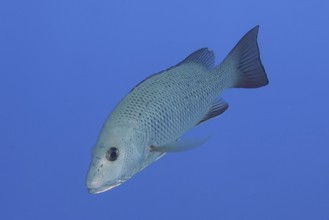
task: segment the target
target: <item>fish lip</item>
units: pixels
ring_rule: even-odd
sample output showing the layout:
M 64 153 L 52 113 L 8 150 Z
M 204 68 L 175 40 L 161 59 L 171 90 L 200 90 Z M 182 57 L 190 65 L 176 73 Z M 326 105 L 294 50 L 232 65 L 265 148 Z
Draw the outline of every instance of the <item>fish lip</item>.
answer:
M 125 178 L 123 179 L 117 180 L 106 182 L 108 183 L 105 183 L 100 186 L 94 186 L 96 187 L 91 186 L 87 186 L 87 189 L 89 193 L 94 194 L 98 194 L 109 190 L 117 186 L 118 186 L 128 179 L 129 178 Z
M 94 194 L 98 194 L 109 190 L 121 184 L 122 183 L 116 183 L 118 184 L 106 185 L 96 188 L 87 188 L 89 193 Z

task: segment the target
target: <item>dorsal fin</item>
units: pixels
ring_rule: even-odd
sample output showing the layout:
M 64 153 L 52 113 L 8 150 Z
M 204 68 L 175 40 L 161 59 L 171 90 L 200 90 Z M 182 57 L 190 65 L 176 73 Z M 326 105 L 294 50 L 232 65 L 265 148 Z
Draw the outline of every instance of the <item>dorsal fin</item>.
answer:
M 202 65 L 208 69 L 214 67 L 215 60 L 214 53 L 213 51 L 208 50 L 208 48 L 202 48 L 198 50 L 197 50 L 192 53 L 182 61 L 175 66 L 178 66 L 182 64 L 195 63 Z
M 188 56 L 182 61 L 176 65 L 168 68 L 169 69 L 167 69 L 151 75 L 147 77 L 140 82 L 132 89 L 131 89 L 129 93 L 131 92 L 137 87 L 145 81 L 154 76 L 160 74 L 164 72 L 172 69 L 180 65 L 184 64 L 195 63 L 199 64 L 203 66 L 207 69 L 214 67 L 215 60 L 214 53 L 213 51 L 208 50 L 208 48 L 202 48 L 200 49 L 195 51 Z
M 228 105 L 222 98 L 218 98 L 214 100 L 211 107 L 207 113 L 197 124 L 198 126 L 201 123 L 206 121 L 212 118 L 216 117 L 225 112 L 225 111 L 228 107 Z

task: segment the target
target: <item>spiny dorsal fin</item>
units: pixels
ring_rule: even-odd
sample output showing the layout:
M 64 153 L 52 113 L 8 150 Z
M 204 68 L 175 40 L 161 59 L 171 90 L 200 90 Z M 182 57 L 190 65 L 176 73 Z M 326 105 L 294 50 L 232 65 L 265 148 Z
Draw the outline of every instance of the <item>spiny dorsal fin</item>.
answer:
M 198 50 L 197 50 L 192 53 L 182 61 L 175 66 L 178 66 L 182 64 L 195 63 L 205 66 L 208 69 L 212 68 L 214 65 L 215 61 L 214 52 L 209 50 L 207 49 L 209 48 L 202 48 Z
M 168 68 L 169 69 L 167 69 L 151 75 L 147 77 L 136 85 L 130 92 L 131 92 L 137 87 L 144 82 L 149 79 L 156 75 L 163 73 L 172 69 L 180 65 L 185 64 L 195 63 L 199 64 L 203 66 L 207 69 L 214 67 L 215 59 L 213 51 L 211 51 L 206 48 L 202 48 L 198 50 L 197 50 L 192 53 L 182 61 L 176 65 Z
M 223 99 L 219 98 L 215 99 L 217 100 L 214 100 L 211 107 L 207 113 L 197 124 L 198 125 L 203 122 L 204 122 L 212 118 L 216 117 L 225 112 L 225 111 L 228 107 L 228 105 Z
M 195 63 L 199 64 L 203 66 L 207 69 L 214 67 L 215 63 L 215 56 L 213 51 L 208 50 L 208 48 L 202 48 L 198 50 L 197 50 L 192 53 L 182 61 L 177 64 L 177 65 L 170 67 L 167 69 L 151 75 L 147 77 L 140 82 L 131 90 L 129 91 L 131 92 L 138 86 L 147 80 L 151 78 L 156 75 L 160 74 L 166 71 L 168 71 L 180 65 L 184 64 Z

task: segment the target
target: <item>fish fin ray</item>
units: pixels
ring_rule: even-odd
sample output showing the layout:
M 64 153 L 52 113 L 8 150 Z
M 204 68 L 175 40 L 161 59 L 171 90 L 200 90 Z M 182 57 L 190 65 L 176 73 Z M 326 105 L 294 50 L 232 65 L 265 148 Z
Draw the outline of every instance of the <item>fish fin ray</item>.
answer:
M 226 103 L 223 99 L 219 97 L 213 101 L 212 105 L 205 116 L 197 123 L 197 125 L 201 124 L 201 123 L 206 121 L 212 118 L 216 117 L 225 112 L 225 111 L 228 107 L 228 103 Z
M 260 54 L 257 39 L 258 32 L 259 26 L 257 25 L 243 36 L 240 40 L 224 60 L 219 66 L 215 68 L 220 72 L 227 72 L 227 70 L 234 70 L 226 74 L 235 74 L 232 81 L 228 87 L 239 88 L 255 88 L 264 86 L 268 84 L 268 80 L 267 75 L 260 59 Z
M 175 66 L 178 66 L 183 64 L 196 63 L 202 65 L 208 69 L 212 69 L 210 68 L 214 67 L 215 59 L 214 52 L 209 50 L 208 48 L 202 48 L 200 49 L 195 51 L 188 56 L 182 61 Z
M 151 75 L 147 77 L 138 83 L 135 87 L 131 89 L 129 93 L 133 91 L 134 89 L 147 80 L 155 76 L 170 70 L 174 69 L 174 68 L 183 64 L 197 63 L 203 66 L 207 69 L 210 69 L 214 67 L 215 60 L 214 53 L 213 51 L 208 50 L 208 48 L 202 48 L 200 49 L 195 51 L 188 56 L 182 61 L 176 65 L 168 68 L 164 70 L 157 73 Z

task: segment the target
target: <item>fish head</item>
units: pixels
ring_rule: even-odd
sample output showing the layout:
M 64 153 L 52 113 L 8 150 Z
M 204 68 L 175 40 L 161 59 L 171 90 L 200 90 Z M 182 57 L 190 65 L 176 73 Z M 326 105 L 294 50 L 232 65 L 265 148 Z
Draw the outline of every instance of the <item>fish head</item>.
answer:
M 135 139 L 130 135 L 124 135 L 117 133 L 110 135 L 100 136 L 92 151 L 92 158 L 86 179 L 86 183 L 89 193 L 95 194 L 104 192 L 117 186 L 129 179 L 135 174 L 154 161 L 162 155 L 162 153 L 152 153 L 147 147 L 141 146 L 143 144 L 135 138 Z
M 92 159 L 88 172 L 86 182 L 87 187 L 89 192 L 93 194 L 100 193 L 111 189 L 119 185 L 128 179 L 138 171 L 140 165 L 141 157 L 138 152 L 133 152 L 136 148 L 128 146 L 124 144 L 108 144 L 100 143 L 93 148 Z

